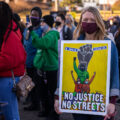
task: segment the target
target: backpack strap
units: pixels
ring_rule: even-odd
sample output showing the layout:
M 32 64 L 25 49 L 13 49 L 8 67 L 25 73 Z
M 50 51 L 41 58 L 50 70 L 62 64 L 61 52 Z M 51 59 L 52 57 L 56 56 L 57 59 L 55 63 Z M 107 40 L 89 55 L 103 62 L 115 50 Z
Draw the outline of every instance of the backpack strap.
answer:
M 63 39 L 66 40 L 67 40 L 67 35 L 68 37 L 67 32 L 68 28 L 65 24 L 63 27 Z

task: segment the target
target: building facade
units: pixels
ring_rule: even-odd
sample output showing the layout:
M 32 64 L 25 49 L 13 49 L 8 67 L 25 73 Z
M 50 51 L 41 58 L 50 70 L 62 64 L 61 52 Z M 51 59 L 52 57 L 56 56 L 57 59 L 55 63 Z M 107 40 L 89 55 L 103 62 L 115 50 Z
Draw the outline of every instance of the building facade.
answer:
M 4 0 L 7 4 L 8 3 L 12 1 L 16 3 L 19 1 L 17 0 Z M 2 1 L 3 1 L 3 0 L 2 0 Z
M 94 6 L 94 7 L 98 7 L 99 3 L 99 0 L 82 0 L 83 7 Z

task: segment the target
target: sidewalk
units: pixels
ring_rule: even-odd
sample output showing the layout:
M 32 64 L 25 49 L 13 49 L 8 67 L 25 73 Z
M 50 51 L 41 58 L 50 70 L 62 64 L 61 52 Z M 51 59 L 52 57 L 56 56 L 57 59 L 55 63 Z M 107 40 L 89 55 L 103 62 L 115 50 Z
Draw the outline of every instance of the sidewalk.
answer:
M 21 120 L 47 120 L 45 118 L 41 117 L 37 117 L 38 113 L 38 111 L 24 111 L 23 108 L 24 106 L 20 103 L 19 102 L 19 106 L 20 116 Z M 72 116 L 72 114 L 64 114 L 60 115 L 60 120 L 74 120 Z M 116 104 L 117 113 L 115 119 L 116 120 L 120 120 L 120 104 Z
M 20 115 L 21 120 L 46 120 L 46 118 L 42 117 L 37 117 L 38 113 L 38 111 L 25 111 L 24 112 L 23 107 L 26 106 L 21 104 L 23 103 L 19 103 L 19 107 Z M 60 120 L 74 120 L 72 116 L 72 114 L 64 114 L 60 115 Z

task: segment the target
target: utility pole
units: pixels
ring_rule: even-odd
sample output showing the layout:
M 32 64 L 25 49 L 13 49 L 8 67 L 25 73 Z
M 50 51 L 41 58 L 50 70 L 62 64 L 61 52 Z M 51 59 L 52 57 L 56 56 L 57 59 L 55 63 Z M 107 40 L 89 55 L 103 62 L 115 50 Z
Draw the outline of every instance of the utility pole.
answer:
M 9 0 L 5 0 L 6 3 L 9 3 Z
M 104 19 L 105 17 L 106 11 L 105 13 L 106 9 L 106 1 L 104 1 L 104 7 L 103 5 L 104 9 Z
M 5 0 L 6 3 L 9 3 L 11 1 L 9 0 Z M 19 0 L 14 0 L 15 5 L 18 1 Z
M 55 0 L 55 11 L 58 11 L 58 0 Z
M 109 5 L 109 0 L 107 0 L 107 5 L 109 9 L 110 3 Z

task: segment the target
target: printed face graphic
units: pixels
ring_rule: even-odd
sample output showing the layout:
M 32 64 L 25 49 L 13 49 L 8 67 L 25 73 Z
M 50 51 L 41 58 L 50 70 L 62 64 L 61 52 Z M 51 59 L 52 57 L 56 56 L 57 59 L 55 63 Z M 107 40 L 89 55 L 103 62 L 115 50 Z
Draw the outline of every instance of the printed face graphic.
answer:
M 80 70 L 83 71 L 85 71 L 85 65 L 83 64 L 80 65 Z

